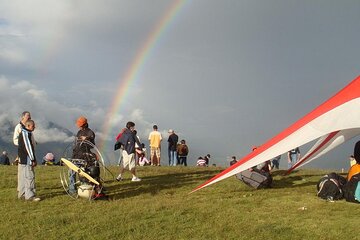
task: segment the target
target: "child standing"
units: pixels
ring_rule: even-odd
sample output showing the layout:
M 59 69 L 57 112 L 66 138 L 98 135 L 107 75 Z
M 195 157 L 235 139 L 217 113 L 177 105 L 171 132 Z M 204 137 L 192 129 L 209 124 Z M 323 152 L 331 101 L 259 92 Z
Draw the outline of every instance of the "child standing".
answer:
M 24 127 L 23 127 L 19 136 L 18 143 L 19 169 L 18 167 L 19 174 L 18 195 L 19 199 L 25 198 L 25 200 L 34 201 L 40 201 L 41 199 L 35 196 L 35 174 L 34 169 L 37 164 L 34 150 L 34 146 L 35 142 L 33 136 L 33 132 L 35 128 L 35 124 L 34 121 L 29 119 L 25 123 Z

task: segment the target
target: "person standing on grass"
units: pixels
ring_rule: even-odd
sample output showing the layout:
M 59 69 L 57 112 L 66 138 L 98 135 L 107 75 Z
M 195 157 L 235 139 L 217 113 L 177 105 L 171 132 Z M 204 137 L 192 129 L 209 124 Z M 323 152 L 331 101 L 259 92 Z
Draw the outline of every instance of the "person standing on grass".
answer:
M 135 130 L 135 123 L 130 121 L 126 125 L 126 129 L 123 133 L 119 140 L 118 140 L 123 147 L 123 149 L 122 153 L 123 159 L 122 163 L 120 167 L 120 172 L 116 180 L 119 181 L 123 180 L 122 175 L 126 168 L 128 168 L 132 174 L 132 182 L 138 182 L 142 180 L 136 176 L 136 171 L 135 154 L 136 150 L 140 151 L 140 149 L 136 149 L 136 143 L 138 147 L 142 145 L 141 144 L 138 138 L 134 132 Z
M 29 111 L 24 111 L 21 115 L 21 119 L 19 123 L 16 126 L 14 130 L 13 138 L 13 142 L 15 146 L 18 146 L 18 139 L 22 129 L 23 129 L 27 120 L 31 119 L 31 115 Z
M 187 166 L 187 156 L 189 152 L 188 145 L 187 147 L 186 142 L 184 139 L 180 141 L 180 144 L 178 144 L 177 149 L 177 153 L 179 158 L 180 164 L 181 165 Z
M 31 119 L 31 115 L 29 111 L 24 111 L 21 115 L 21 119 L 19 123 L 15 126 L 13 137 L 13 141 L 14 145 L 18 147 L 18 140 L 22 130 L 23 129 L 25 128 L 25 123 L 29 120 Z M 21 181 L 19 174 L 20 170 L 20 164 L 17 164 L 18 166 L 18 173 L 17 177 L 18 179 L 18 183 L 22 182 Z M 35 147 L 36 144 L 33 133 L 32 136 L 32 141 Z M 17 188 L 17 191 L 19 191 L 19 185 Z M 19 163 L 19 161 L 17 162 Z
M 178 135 L 175 134 L 174 130 L 170 129 L 169 128 L 168 134 L 169 132 L 168 143 L 168 152 L 169 162 L 169 166 L 176 166 L 177 164 L 177 154 L 176 150 L 178 141 Z
M 281 157 L 281 155 L 278 155 L 278 156 L 272 159 L 272 168 L 279 169 L 279 164 Z
M 33 120 L 27 120 L 18 138 L 18 154 L 20 162 L 19 165 L 19 178 L 18 189 L 19 187 L 18 196 L 19 200 L 23 198 L 26 200 L 33 201 L 40 201 L 41 199 L 35 196 L 36 191 L 35 186 L 35 174 L 34 169 L 37 165 L 37 161 L 36 161 L 34 144 L 32 136 L 33 132 L 35 128 L 35 124 Z
M 156 125 L 153 126 L 153 131 L 149 134 L 149 138 L 148 139 L 150 143 L 149 145 L 150 147 L 150 155 L 151 165 L 156 166 L 160 166 L 161 148 L 161 146 L 162 136 L 160 132 L 158 132 L 158 126 Z M 156 157 L 157 161 L 155 161 L 155 159 Z
M 299 147 L 297 147 L 289 151 L 288 152 L 288 168 L 290 169 L 300 158 L 300 152 Z

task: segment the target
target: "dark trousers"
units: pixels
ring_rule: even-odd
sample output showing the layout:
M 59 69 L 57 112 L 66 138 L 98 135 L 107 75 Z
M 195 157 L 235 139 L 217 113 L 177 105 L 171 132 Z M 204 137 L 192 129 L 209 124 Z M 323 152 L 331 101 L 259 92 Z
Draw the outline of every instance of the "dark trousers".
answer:
M 187 156 L 179 156 L 179 160 L 181 165 L 187 166 Z

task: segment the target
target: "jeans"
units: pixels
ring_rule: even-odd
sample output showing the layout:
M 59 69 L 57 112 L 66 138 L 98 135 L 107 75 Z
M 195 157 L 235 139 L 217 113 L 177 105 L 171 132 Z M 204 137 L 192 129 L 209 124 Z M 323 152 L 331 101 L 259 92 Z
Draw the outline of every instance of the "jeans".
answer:
M 177 154 L 176 150 L 168 150 L 169 158 L 169 166 L 176 166 L 177 164 Z
M 181 166 L 182 165 L 187 166 L 187 156 L 179 156 Z
M 297 154 L 290 154 L 290 162 L 288 162 L 288 168 L 290 169 L 297 161 Z
M 71 194 L 76 193 L 77 189 L 76 188 L 75 182 L 76 184 L 76 172 L 71 170 L 69 170 L 69 191 Z
M 273 159 L 272 162 L 273 166 L 275 169 L 279 169 L 279 160 L 275 159 Z

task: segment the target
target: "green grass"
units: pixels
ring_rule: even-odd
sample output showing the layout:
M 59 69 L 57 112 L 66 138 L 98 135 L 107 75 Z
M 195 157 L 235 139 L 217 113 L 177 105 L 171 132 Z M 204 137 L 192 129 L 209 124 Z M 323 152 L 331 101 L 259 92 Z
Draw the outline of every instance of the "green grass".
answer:
M 321 176 L 331 171 L 317 170 L 301 170 L 289 176 L 282 176 L 283 171 L 274 172 L 274 187 L 270 189 L 255 190 L 238 181 L 234 176 L 189 195 L 194 188 L 223 169 L 213 167 L 206 168 L 186 167 L 146 167 L 138 168 L 138 175 L 144 180 L 137 183 L 130 182 L 130 174 L 126 172 L 124 181 L 119 182 L 109 179 L 104 183 L 111 200 L 107 201 L 88 201 L 84 199 L 73 200 L 65 194 L 60 183 L 59 176 L 61 167 L 37 166 L 36 171 L 37 194 L 44 200 L 40 202 L 27 202 L 16 199 L 17 166 L 0 166 L 0 185 L 2 192 L 0 196 L 2 221 L 0 225 L 1 239 L 344 239 L 357 239 L 358 219 L 360 212 L 360 205 L 343 201 L 329 202 L 316 198 L 316 184 Z M 116 175 L 118 169 L 112 166 L 110 170 Z

